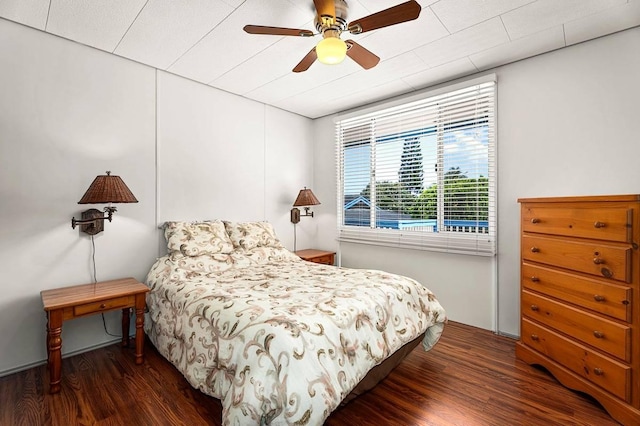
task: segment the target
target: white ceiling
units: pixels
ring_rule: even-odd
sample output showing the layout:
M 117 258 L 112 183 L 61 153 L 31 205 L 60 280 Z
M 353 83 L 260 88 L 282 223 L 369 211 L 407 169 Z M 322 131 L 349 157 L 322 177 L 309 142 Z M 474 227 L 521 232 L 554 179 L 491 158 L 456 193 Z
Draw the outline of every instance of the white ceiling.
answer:
M 308 71 L 298 74 L 290 71 L 319 40 L 319 36 L 308 38 L 246 34 L 241 28 L 248 24 L 315 30 L 313 0 L 0 0 L 0 17 L 93 47 L 233 93 L 312 118 L 319 117 L 411 91 L 640 25 L 640 0 L 418 0 L 423 9 L 417 20 L 349 37 L 381 58 L 380 64 L 369 70 L 364 70 L 348 58 L 342 64 L 330 66 L 315 62 Z M 404 0 L 349 0 L 348 22 L 398 4 Z

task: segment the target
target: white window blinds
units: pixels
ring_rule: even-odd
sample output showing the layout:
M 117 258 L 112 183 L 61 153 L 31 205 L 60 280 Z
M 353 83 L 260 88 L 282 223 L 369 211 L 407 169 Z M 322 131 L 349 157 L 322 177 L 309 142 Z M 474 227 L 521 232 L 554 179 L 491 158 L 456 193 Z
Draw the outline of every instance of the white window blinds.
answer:
M 337 119 L 336 129 L 338 176 L 338 214 L 339 238 L 344 241 L 470 254 L 495 255 L 496 226 L 495 97 L 496 88 L 495 79 L 415 98 L 403 103 Z

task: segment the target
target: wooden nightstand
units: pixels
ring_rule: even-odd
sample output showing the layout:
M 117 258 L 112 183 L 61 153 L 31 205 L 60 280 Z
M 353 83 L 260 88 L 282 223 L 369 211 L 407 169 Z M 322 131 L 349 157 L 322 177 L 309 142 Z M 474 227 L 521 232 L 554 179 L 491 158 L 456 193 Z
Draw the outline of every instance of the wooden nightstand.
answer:
M 329 251 L 319 250 L 313 249 L 297 250 L 296 252 L 294 253 L 304 260 L 320 264 L 335 265 L 335 252 Z
M 61 379 L 61 351 L 62 343 L 61 334 L 63 321 L 118 309 L 122 309 L 122 346 L 129 346 L 129 338 L 130 308 L 135 308 L 136 317 L 135 358 L 136 364 L 142 364 L 143 360 L 145 295 L 149 291 L 148 287 L 132 278 L 126 278 L 108 281 L 41 291 L 42 300 L 47 317 L 47 339 L 48 363 L 50 378 L 50 393 L 56 393 L 60 391 Z

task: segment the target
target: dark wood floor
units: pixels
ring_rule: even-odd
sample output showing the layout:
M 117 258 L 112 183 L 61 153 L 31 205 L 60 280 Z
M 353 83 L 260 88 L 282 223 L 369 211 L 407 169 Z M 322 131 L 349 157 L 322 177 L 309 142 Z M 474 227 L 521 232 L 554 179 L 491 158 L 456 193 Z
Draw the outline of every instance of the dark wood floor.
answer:
M 431 352 L 425 353 L 419 347 L 389 376 L 373 390 L 334 412 L 325 424 L 334 426 L 383 425 L 599 425 L 617 425 L 597 403 L 588 397 L 564 388 L 544 370 L 515 361 L 513 340 L 479 329 L 451 322 L 447 326 L 439 343 Z M 147 343 L 145 365 L 134 365 L 132 350 L 113 345 L 63 360 L 62 393 L 52 396 L 48 394 L 48 377 L 45 365 L 0 378 L 0 425 L 220 425 L 221 407 L 219 401 L 191 388 L 178 372 Z

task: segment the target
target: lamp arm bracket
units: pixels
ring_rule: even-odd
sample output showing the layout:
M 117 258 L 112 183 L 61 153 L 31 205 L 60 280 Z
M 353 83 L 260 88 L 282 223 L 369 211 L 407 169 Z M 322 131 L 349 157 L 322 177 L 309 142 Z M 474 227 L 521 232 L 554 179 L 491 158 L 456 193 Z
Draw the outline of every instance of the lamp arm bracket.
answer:
M 71 225 L 74 230 L 78 224 L 80 227 L 81 231 L 91 235 L 96 235 L 104 230 L 104 220 L 112 221 L 113 213 L 117 211 L 116 207 L 108 206 L 102 211 L 95 209 L 89 209 L 82 212 L 82 218 L 80 219 L 72 218 Z

